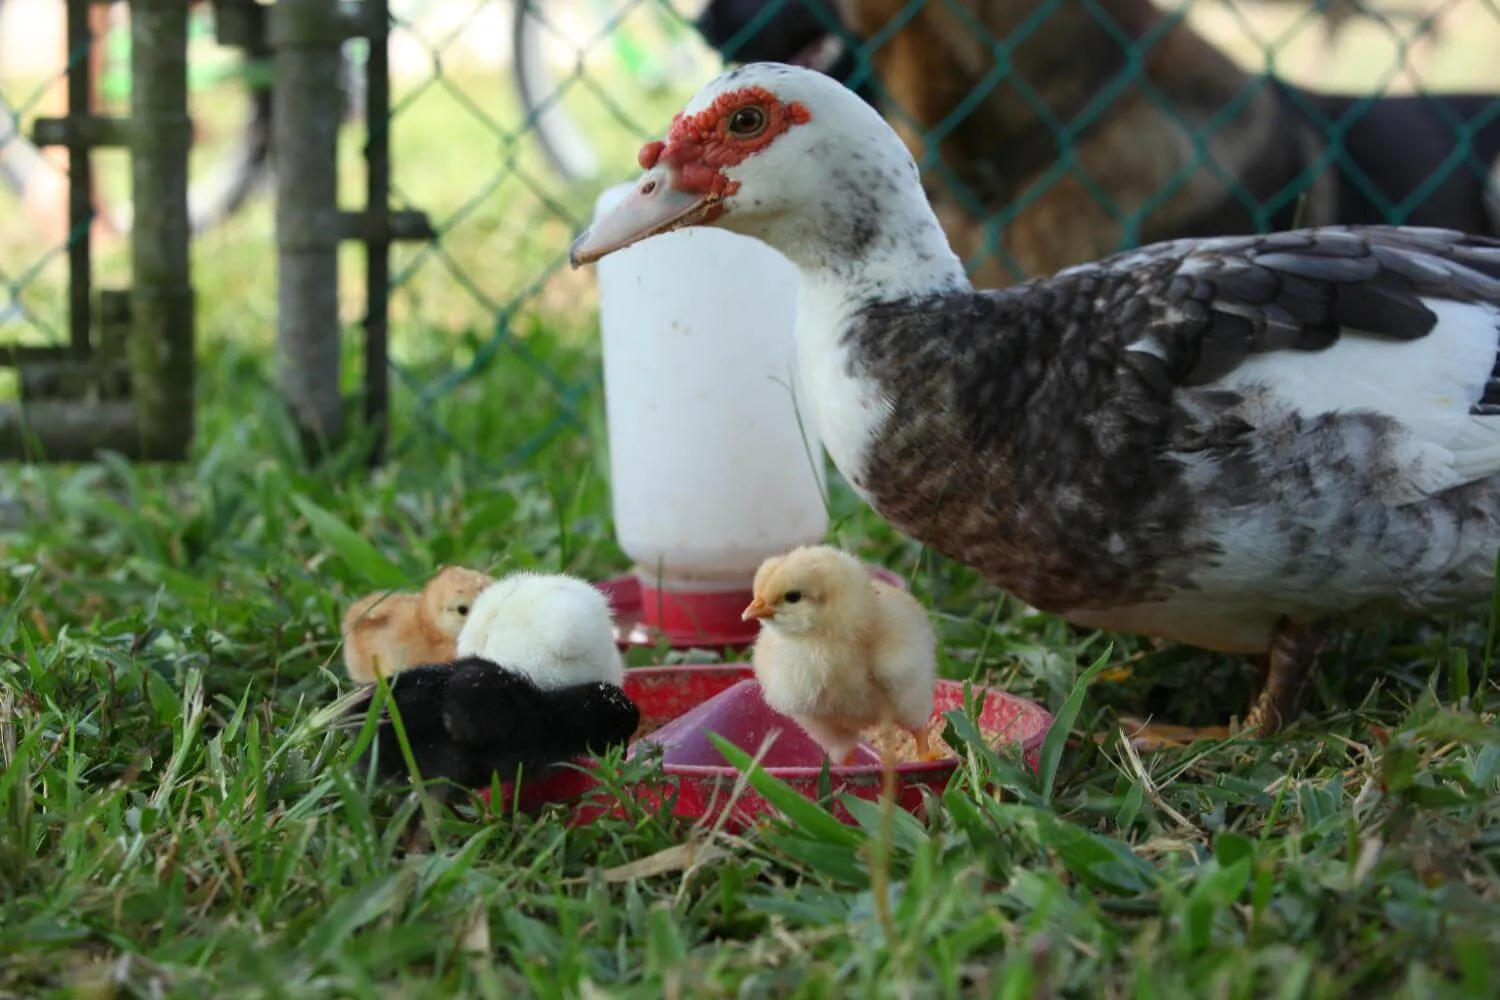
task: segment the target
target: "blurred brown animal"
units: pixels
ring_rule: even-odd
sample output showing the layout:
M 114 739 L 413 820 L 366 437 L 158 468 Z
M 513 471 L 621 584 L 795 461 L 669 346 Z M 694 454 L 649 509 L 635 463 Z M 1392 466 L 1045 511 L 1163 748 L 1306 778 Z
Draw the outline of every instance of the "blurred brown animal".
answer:
M 1105 256 L 1129 243 L 1254 231 L 1258 218 L 1238 194 L 1246 192 L 1258 207 L 1289 186 L 1322 146 L 1317 131 L 1288 113 L 1272 88 L 1257 82 L 1181 21 L 1174 22 L 1147 0 L 1096 0 L 1115 23 L 1113 33 L 1085 0 L 1063 0 L 1013 48 L 1011 73 L 998 74 L 992 45 L 1016 32 L 1038 9 L 1029 0 L 946 0 L 923 4 L 870 58 L 892 108 L 886 113 L 924 169 L 928 194 L 956 250 L 967 262 L 996 246 L 972 271 L 976 286 L 993 287 Z M 840 16 L 855 35 L 868 40 L 904 12 L 908 0 L 839 0 Z M 1325 174 L 1311 187 L 1300 221 L 1308 225 L 1332 222 L 1335 210 L 1332 180 Z M 1155 38 L 1138 70 L 1129 65 L 1123 38 Z M 977 90 L 985 93 L 972 110 L 947 128 L 944 121 Z M 1288 228 L 1297 210 L 1293 203 L 1270 213 L 1272 228 Z M 1246 88 L 1251 88 L 1239 111 L 1216 121 Z M 1013 204 L 1019 209 L 1006 226 L 992 216 Z M 1058 123 L 1073 133 L 1071 144 L 1060 141 Z M 1194 132 L 1208 136 L 1202 150 L 1196 147 Z M 946 128 L 934 147 L 925 136 Z

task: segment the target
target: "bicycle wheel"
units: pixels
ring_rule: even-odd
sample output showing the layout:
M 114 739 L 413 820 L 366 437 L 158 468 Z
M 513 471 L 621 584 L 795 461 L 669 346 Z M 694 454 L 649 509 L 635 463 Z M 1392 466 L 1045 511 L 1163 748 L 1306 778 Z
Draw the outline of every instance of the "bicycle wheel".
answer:
M 602 172 L 599 154 L 580 113 L 589 104 L 596 118 L 610 117 L 645 136 L 654 134 L 664 122 L 643 122 L 624 115 L 632 89 L 642 96 L 680 102 L 723 64 L 690 26 L 705 0 L 514 0 L 512 71 L 522 113 L 551 168 L 567 183 L 596 181 Z
M 189 104 L 196 131 L 188 195 L 190 225 L 195 236 L 211 230 L 239 211 L 269 176 L 271 99 L 269 51 L 226 50 L 214 40 L 213 12 L 208 5 L 195 6 L 189 44 Z M 45 80 L 16 80 L 0 62 L 0 136 L 11 136 L 0 150 L 0 172 L 7 187 L 20 198 L 42 171 L 53 169 L 26 136 L 36 111 L 29 108 L 18 114 L 9 94 L 32 94 Z M 110 26 L 102 40 L 105 66 L 96 85 L 103 113 L 129 113 L 128 9 L 122 3 L 114 8 Z M 127 234 L 133 222 L 133 209 L 127 198 L 115 195 L 104 179 L 97 198 L 100 213 L 114 231 Z M 61 19 L 62 3 L 56 8 Z

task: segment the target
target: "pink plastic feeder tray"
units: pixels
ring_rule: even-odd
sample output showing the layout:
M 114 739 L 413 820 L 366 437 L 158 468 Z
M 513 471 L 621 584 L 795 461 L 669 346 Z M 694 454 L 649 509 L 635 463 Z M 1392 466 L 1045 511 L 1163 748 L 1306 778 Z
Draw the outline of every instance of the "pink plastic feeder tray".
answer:
M 716 820 L 726 807 L 739 774 L 707 739 L 710 730 L 753 756 L 771 731 L 780 730 L 761 763 L 767 772 L 814 800 L 825 754 L 795 722 L 767 707 L 748 664 L 637 668 L 627 672 L 623 689 L 641 709 L 643 728 L 652 731 L 633 742 L 628 752 L 632 757 L 650 743 L 661 747 L 664 782 L 637 785 L 634 797 L 649 810 L 668 800 L 676 816 Z M 523 810 L 532 811 L 549 802 L 577 802 L 571 823 L 585 823 L 607 813 L 624 815 L 628 807 L 601 788 L 591 773 L 592 761 L 584 760 L 583 769 L 561 768 L 538 780 L 524 782 L 518 798 L 507 785 L 506 802 L 516 801 Z M 981 727 L 1020 745 L 1029 767 L 1036 768 L 1041 744 L 1052 722 L 1051 714 L 1037 704 L 992 688 L 975 688 L 975 696 L 984 695 L 980 718 Z M 957 766 L 957 758 L 897 765 L 898 804 L 912 813 L 921 813 L 923 786 L 940 792 Z M 854 766 L 829 768 L 831 790 L 874 801 L 879 797 L 882 779 L 878 751 L 861 742 Z M 731 830 L 743 829 L 774 809 L 748 785 L 738 798 L 725 826 Z M 963 705 L 963 684 L 940 680 L 935 693 L 935 714 Z M 855 821 L 837 800 L 832 811 L 844 823 Z
M 736 648 L 752 645 L 758 633 L 759 621 L 742 621 L 741 614 L 753 597 L 749 589 L 724 592 L 692 593 L 661 590 L 642 583 L 636 575 L 625 575 L 595 584 L 607 594 L 615 611 L 617 641 L 622 647 L 652 645 L 665 638 L 670 648 Z M 906 580 L 884 567 L 869 565 L 872 575 L 886 583 L 906 589 Z

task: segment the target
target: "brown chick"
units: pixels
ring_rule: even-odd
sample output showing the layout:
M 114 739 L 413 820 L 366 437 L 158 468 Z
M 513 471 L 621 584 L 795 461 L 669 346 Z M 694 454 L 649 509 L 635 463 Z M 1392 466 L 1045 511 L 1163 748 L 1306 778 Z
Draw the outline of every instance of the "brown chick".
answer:
M 925 732 L 932 713 L 936 673 L 937 636 L 923 606 L 908 593 L 873 578 L 861 561 L 830 546 L 805 546 L 763 562 L 754 578 L 754 598 L 741 617 L 759 619 L 763 625 L 753 649 L 753 666 L 769 707 L 796 720 L 836 763 L 851 764 L 861 729 L 897 722 L 914 736 L 922 760 L 935 759 Z
M 456 641 L 473 603 L 483 589 L 494 581 L 489 575 L 461 567 L 442 567 L 418 593 L 400 592 L 371 594 L 356 601 L 347 611 L 342 622 L 345 667 L 351 679 L 360 683 L 372 683 L 377 674 L 388 677 L 411 666 L 451 662 L 457 658 Z

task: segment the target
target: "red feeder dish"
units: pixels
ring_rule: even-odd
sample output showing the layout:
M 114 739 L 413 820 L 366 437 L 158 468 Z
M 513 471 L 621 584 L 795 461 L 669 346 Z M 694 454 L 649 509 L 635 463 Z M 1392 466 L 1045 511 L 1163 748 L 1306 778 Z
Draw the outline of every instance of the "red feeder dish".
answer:
M 705 735 L 711 730 L 753 756 L 769 733 L 780 730 L 761 763 L 764 770 L 814 800 L 826 754 L 795 722 L 766 706 L 751 668 L 746 664 L 641 667 L 627 671 L 623 689 L 641 710 L 643 723 L 652 731 L 629 746 L 631 757 L 651 743 L 661 747 L 664 782 L 636 785 L 635 798 L 649 810 L 670 801 L 672 814 L 687 818 L 716 820 L 728 804 L 739 772 L 726 761 Z M 582 760 L 580 769 L 561 768 L 538 780 L 524 782 L 518 797 L 509 785 L 503 786 L 506 802 L 532 812 L 549 802 L 576 802 L 570 825 L 586 823 L 606 814 L 625 815 L 626 806 L 597 785 L 590 760 Z M 1040 747 L 1053 718 L 1042 706 L 993 688 L 975 688 L 974 697 L 984 696 L 979 721 L 985 732 L 1005 734 L 1008 742 L 1019 743 L 1028 766 L 1037 769 Z M 919 815 L 924 787 L 940 793 L 959 763 L 952 757 L 940 761 L 897 764 L 897 805 Z M 878 801 L 883 781 L 877 749 L 861 742 L 854 766 L 829 768 L 831 791 Z M 737 831 L 772 813 L 774 808 L 747 785 L 735 803 L 725 828 Z M 963 684 L 940 679 L 935 694 L 936 715 L 963 705 Z M 855 822 L 841 803 L 834 801 L 831 812 L 846 824 Z
M 749 589 L 707 592 L 688 592 L 657 589 L 631 574 L 605 580 L 595 585 L 609 596 L 615 613 L 617 642 L 622 647 L 655 645 L 664 638 L 670 648 L 742 648 L 753 644 L 759 629 L 759 622 L 742 620 L 741 615 L 754 596 Z M 871 574 L 885 583 L 906 589 L 905 579 L 883 567 L 870 565 Z

